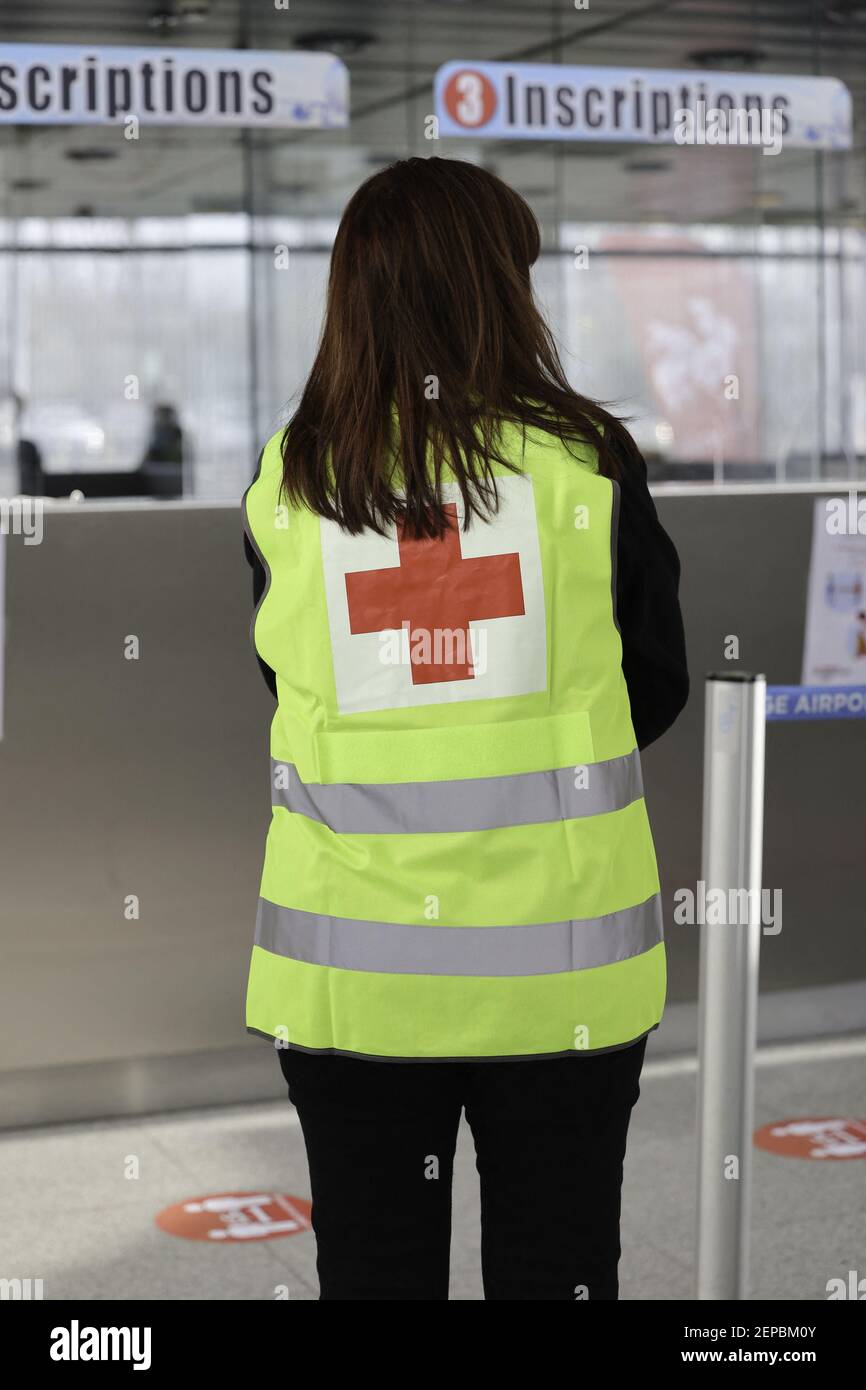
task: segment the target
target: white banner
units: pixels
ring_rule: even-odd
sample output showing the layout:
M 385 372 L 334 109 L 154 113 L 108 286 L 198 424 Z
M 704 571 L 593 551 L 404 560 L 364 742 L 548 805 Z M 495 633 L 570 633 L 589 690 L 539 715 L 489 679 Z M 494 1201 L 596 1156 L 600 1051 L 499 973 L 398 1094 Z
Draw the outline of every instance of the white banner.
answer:
M 348 70 L 338 58 L 326 53 L 103 46 L 0 44 L 0 122 L 10 124 L 114 124 L 137 118 L 141 123 L 167 125 L 294 127 L 345 127 L 348 123 Z
M 461 60 L 447 63 L 435 75 L 435 108 L 440 136 L 466 136 L 503 139 L 551 139 L 696 144 L 771 143 L 756 133 L 759 126 L 776 129 L 782 146 L 847 150 L 851 145 L 851 96 L 844 84 L 835 78 L 769 74 L 507 63 Z M 746 131 L 750 138 L 730 138 Z
M 866 497 L 853 490 L 846 496 L 816 498 L 814 503 L 812 547 L 808 589 L 802 677 L 803 685 L 846 686 L 866 686 Z

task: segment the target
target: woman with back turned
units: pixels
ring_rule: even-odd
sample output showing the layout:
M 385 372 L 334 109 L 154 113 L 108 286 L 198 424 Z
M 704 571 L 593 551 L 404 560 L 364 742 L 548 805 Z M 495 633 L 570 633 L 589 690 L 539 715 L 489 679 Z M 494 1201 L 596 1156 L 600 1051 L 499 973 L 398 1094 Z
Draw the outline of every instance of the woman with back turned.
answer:
M 271 730 L 272 808 L 247 996 L 247 1028 L 274 1040 L 309 1155 L 321 1299 L 448 1299 L 452 1162 L 462 1109 L 473 1132 L 481 1187 L 483 1280 L 486 1299 L 617 1299 L 622 1162 L 647 1039 L 664 1012 L 665 959 L 658 877 L 637 752 L 669 728 L 688 696 L 676 553 L 655 516 L 642 459 L 620 421 L 570 388 L 530 289 L 530 268 L 539 253 L 539 228 L 525 201 L 493 175 L 463 161 L 411 158 L 374 175 L 351 198 L 336 234 L 322 342 L 294 417 L 265 447 L 245 499 L 246 551 L 254 569 L 254 638 L 259 661 L 278 702 Z

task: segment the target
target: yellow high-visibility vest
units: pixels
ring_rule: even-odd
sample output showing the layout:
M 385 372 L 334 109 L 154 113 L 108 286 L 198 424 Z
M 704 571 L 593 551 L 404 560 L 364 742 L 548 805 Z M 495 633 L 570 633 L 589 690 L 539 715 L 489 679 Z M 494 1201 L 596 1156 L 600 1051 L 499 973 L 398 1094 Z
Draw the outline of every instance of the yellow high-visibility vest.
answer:
M 412 540 L 399 531 L 355 535 L 281 498 L 280 434 L 269 440 L 244 500 L 245 526 L 269 578 L 253 621 L 255 649 L 276 674 L 278 702 L 271 729 L 272 807 L 247 995 L 247 1029 L 301 1049 L 394 1059 L 473 1059 L 595 1053 L 625 1046 L 659 1025 L 665 1000 L 665 954 L 658 878 L 614 610 L 618 486 L 600 475 L 589 447 L 576 458 L 554 436 L 503 426 L 502 447 L 522 472 L 495 467 L 501 507 L 489 522 L 474 518 L 466 531 L 457 485 L 446 483 L 443 497 L 457 525 L 443 540 Z

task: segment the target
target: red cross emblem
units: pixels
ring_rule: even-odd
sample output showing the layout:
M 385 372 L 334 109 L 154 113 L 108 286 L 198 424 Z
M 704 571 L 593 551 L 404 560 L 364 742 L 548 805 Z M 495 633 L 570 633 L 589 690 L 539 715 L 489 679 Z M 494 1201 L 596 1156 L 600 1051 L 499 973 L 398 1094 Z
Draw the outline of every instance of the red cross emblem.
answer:
M 445 504 L 450 526 L 443 538 L 409 538 L 398 524 L 399 566 L 345 573 L 350 632 L 356 634 L 408 628 L 413 685 L 474 679 L 469 621 L 525 615 L 519 555 L 515 553 L 469 558 L 462 557 L 456 504 Z

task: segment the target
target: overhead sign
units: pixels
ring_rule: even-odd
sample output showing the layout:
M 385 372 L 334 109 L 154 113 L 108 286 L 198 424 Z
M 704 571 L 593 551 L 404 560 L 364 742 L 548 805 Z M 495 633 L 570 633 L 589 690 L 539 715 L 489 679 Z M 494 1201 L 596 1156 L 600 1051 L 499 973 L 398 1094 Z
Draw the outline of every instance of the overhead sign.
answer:
M 344 63 L 329 53 L 69 45 L 3 44 L 0 48 L 0 122 L 10 124 L 110 124 L 136 117 L 143 123 L 165 125 L 296 127 L 345 127 L 348 123 L 348 74 Z
M 775 112 L 782 146 L 833 149 L 851 148 L 851 96 L 844 84 L 835 78 L 768 74 L 507 63 L 461 60 L 445 64 L 435 75 L 435 106 L 440 136 L 467 136 L 502 139 L 547 139 L 696 144 L 768 143 L 757 135 L 763 111 L 765 128 L 772 125 Z M 730 132 L 751 131 L 751 139 L 730 138 Z

